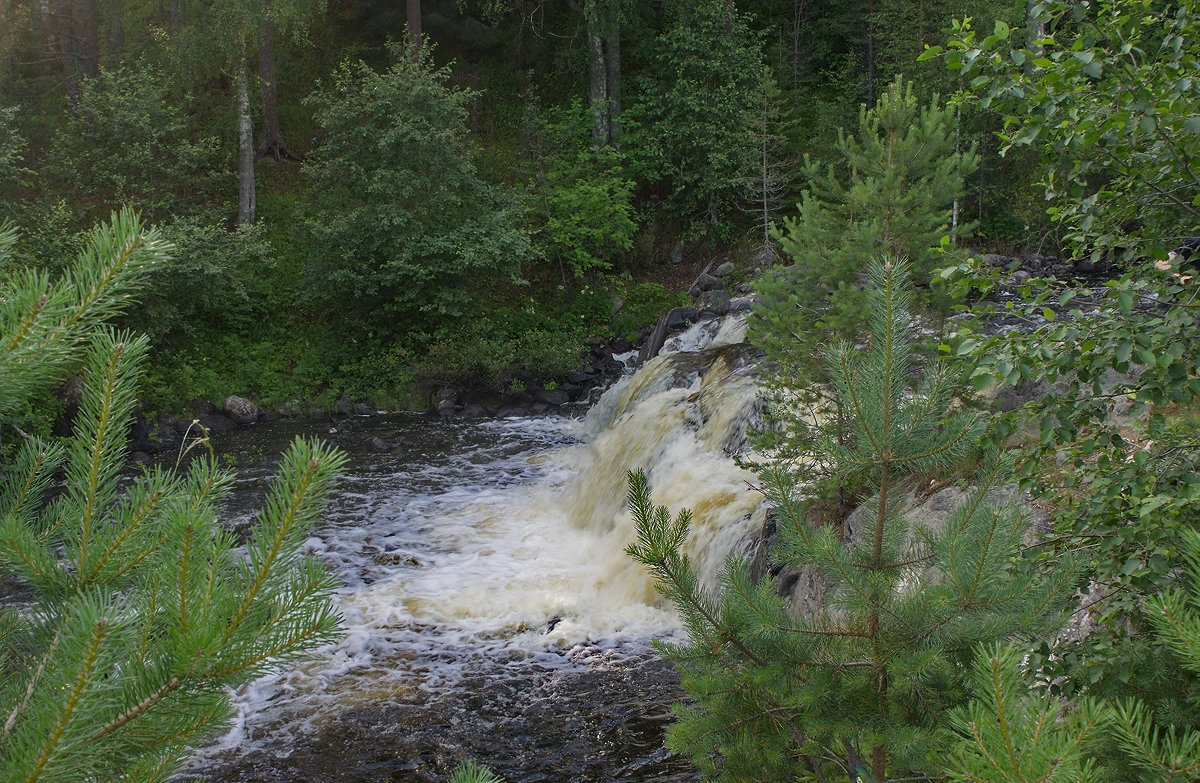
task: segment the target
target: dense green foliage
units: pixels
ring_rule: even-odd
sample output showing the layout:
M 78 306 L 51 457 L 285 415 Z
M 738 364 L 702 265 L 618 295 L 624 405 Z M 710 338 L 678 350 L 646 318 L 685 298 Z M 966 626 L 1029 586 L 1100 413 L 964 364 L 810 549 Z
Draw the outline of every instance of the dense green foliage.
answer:
M 312 221 L 316 251 L 308 270 L 308 286 L 315 304 L 331 312 L 353 313 L 371 330 L 429 331 L 467 313 L 476 299 L 468 286 L 516 276 L 531 253 L 528 237 L 518 230 L 519 214 L 503 202 L 499 192 L 481 179 L 470 155 L 465 129 L 471 92 L 452 87 L 449 70 L 434 68 L 427 47 L 417 61 L 402 49 L 393 51 L 393 64 L 381 74 L 363 63 L 344 63 L 310 99 L 323 135 L 305 167 L 316 185 L 320 219 Z
M 762 66 L 761 51 L 741 14 L 722 0 L 667 3 L 668 27 L 654 42 L 652 64 L 642 83 L 637 102 L 624 119 L 630 127 L 629 143 L 635 171 L 650 185 L 658 188 L 667 216 L 689 224 L 691 232 L 727 232 L 733 220 L 741 194 L 737 183 L 754 170 L 755 140 L 747 123 L 747 114 L 754 104 Z
M 815 456 L 829 465 L 830 481 L 866 491 L 862 528 L 847 534 L 837 526 L 813 524 L 810 492 L 799 486 L 786 463 L 777 463 L 761 474 L 765 490 L 777 513 L 781 545 L 771 556 L 785 566 L 813 568 L 828 584 L 827 609 L 797 618 L 768 577 L 755 584 L 743 562 L 730 563 L 717 596 L 707 595 L 679 550 L 688 533 L 688 514 L 670 519 L 665 509 L 652 507 L 645 477 L 633 476 L 629 498 L 640 541 L 628 551 L 654 571 L 660 590 L 677 604 L 688 625 L 689 642 L 661 648 L 681 669 L 694 705 L 680 708 L 668 744 L 720 781 L 819 779 L 868 771 L 874 780 L 940 775 L 946 746 L 945 711 L 964 703 L 970 692 L 964 677 L 975 644 L 1038 637 L 1061 624 L 1074 578 L 1072 561 L 1065 558 L 1053 569 L 1035 569 L 1020 560 L 1029 519 L 993 495 L 1008 478 L 1003 461 L 994 458 L 975 479 L 975 489 L 941 527 L 904 514 L 914 479 L 963 469 L 981 433 L 977 416 L 950 410 L 958 385 L 945 365 L 917 368 L 912 351 L 907 272 L 901 265 L 872 265 L 870 348 L 865 352 L 846 344 L 829 353 L 834 392 L 850 418 L 848 435 L 830 433 Z
M 152 334 L 152 361 L 146 393 L 154 406 L 177 408 L 193 397 L 245 392 L 265 402 L 336 398 L 343 392 L 419 402 L 427 368 L 476 351 L 462 342 L 476 332 L 499 332 L 504 355 L 522 357 L 551 335 L 556 368 L 578 349 L 579 337 L 637 334 L 633 308 L 593 308 L 581 320 L 577 299 L 613 303 L 646 284 L 680 288 L 714 252 L 750 267 L 782 205 L 794 203 L 792 162 L 805 153 L 825 165 L 839 128 L 883 94 L 884 75 L 907 70 L 922 97 L 942 87 L 947 75 L 914 57 L 950 21 L 947 3 L 923 4 L 921 12 L 890 0 L 866 6 L 767 0 L 644 3 L 598 0 L 554 4 L 431 0 L 415 4 L 428 40 L 415 60 L 392 42 L 406 39 L 404 13 L 356 1 L 331 10 L 308 0 L 224 0 L 211 4 L 83 1 L 66 7 L 8 4 L 0 8 L 0 217 L 15 220 L 25 236 L 12 265 L 50 268 L 74 253 L 92 220 L 123 203 L 139 209 L 184 251 L 158 273 L 151 297 L 125 323 Z M 538 369 L 526 360 L 474 378 L 470 367 L 439 368 L 457 384 L 484 385 Z M 540 324 L 529 340 L 509 313 L 533 308 Z M 979 19 L 1012 16 L 1002 3 L 973 0 Z M 661 263 L 682 240 L 687 270 Z M 473 329 L 481 317 L 497 328 Z
M 300 551 L 343 458 L 320 444 L 298 441 L 287 454 L 243 554 L 229 531 L 217 523 L 217 512 L 233 481 L 210 459 L 197 459 L 180 475 L 156 467 L 125 487 L 121 480 L 139 376 L 146 356 L 148 340 L 101 327 L 101 322 L 120 310 L 150 267 L 165 263 L 167 246 L 126 212 L 92 233 L 88 247 L 66 276 L 53 283 L 37 273 L 5 277 L 0 302 L 0 415 L 22 410 L 30 395 L 82 365 L 82 391 L 74 434 L 63 442 L 28 438 L 4 468 L 0 489 L 0 575 L 7 587 L 23 589 L 0 610 L 0 770 L 5 781 L 166 781 L 196 746 L 222 727 L 229 716 L 230 689 L 333 638 L 339 624 L 328 599 L 334 585 L 323 565 Z M 0 254 L 12 243 L 10 233 L 0 243 Z M 49 492 L 61 474 L 63 491 Z

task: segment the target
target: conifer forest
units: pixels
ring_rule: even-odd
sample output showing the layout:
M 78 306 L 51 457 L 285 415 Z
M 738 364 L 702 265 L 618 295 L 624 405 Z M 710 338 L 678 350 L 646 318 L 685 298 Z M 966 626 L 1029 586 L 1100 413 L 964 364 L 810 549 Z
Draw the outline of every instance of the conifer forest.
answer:
M 1200 0 L 0 0 L 0 780 L 36 783 L 124 781 L 481 783 L 695 781 L 1184 783 L 1200 772 Z

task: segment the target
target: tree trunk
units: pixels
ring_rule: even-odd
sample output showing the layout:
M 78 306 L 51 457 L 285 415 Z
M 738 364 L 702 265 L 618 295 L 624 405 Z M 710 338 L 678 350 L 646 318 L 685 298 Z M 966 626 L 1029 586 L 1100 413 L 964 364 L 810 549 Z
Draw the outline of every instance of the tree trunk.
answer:
M 79 67 L 81 74 L 90 77 L 98 76 L 100 57 L 99 32 L 99 17 L 97 0 L 77 0 L 76 8 L 78 12 L 76 18 L 76 37 L 79 43 Z
M 621 101 L 621 66 L 620 62 L 621 40 L 620 14 L 617 0 L 610 0 L 607 46 L 605 51 L 606 61 L 606 73 L 608 92 L 608 142 L 614 146 L 619 142 L 621 131 L 619 121 L 622 108 Z
M 123 0 L 105 0 L 104 6 L 106 41 L 105 63 L 110 66 L 118 62 L 120 53 L 124 46 L 123 7 Z
M 422 35 L 421 0 L 406 0 L 407 33 L 410 55 L 414 62 L 420 62 L 423 42 Z
M 296 159 L 284 145 L 280 127 L 274 50 L 275 40 L 275 27 L 273 22 L 265 16 L 260 23 L 257 68 L 262 109 L 262 125 L 257 153 L 260 158 L 270 154 L 275 160 L 288 159 Z
M 1028 39 L 1028 48 L 1038 57 L 1044 56 L 1045 46 L 1035 44 L 1034 42 L 1045 37 L 1046 33 L 1045 24 L 1035 16 L 1034 11 L 1037 5 L 1036 0 L 1027 0 L 1026 7 L 1026 23 Z M 1028 63 L 1025 68 L 1033 67 L 1031 63 Z
M 244 35 L 239 32 L 239 58 L 236 82 L 238 122 L 238 172 L 239 178 L 238 225 L 246 225 L 256 221 L 255 167 L 255 155 L 249 91 L 249 84 Z
M 56 65 L 63 79 L 65 91 L 71 103 L 77 103 L 80 96 L 77 74 L 70 57 L 69 47 L 70 43 L 64 33 L 63 9 L 57 4 L 51 6 L 51 0 L 37 0 L 36 13 L 45 41 L 45 48 L 48 60 Z
M 867 15 L 865 63 L 866 69 L 866 104 L 868 110 L 874 108 L 876 100 L 876 61 L 875 50 L 876 46 L 875 31 L 875 0 L 868 0 Z
M 609 133 L 610 129 L 609 116 L 610 108 L 607 75 L 607 60 L 605 54 L 604 40 L 601 34 L 598 7 L 599 0 L 585 0 L 585 15 L 589 52 L 589 105 L 593 114 L 593 142 L 596 149 L 609 145 Z
M 589 53 L 589 106 L 593 115 L 593 142 L 596 149 L 615 144 L 620 136 L 619 118 L 620 110 L 620 22 L 618 0 L 585 0 L 582 6 L 575 0 L 568 0 L 569 6 L 583 17 Z

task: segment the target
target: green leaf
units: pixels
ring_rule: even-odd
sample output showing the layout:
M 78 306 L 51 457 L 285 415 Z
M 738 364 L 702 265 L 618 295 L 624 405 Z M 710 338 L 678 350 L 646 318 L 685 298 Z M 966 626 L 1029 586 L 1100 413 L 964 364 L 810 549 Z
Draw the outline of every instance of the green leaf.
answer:
M 1131 356 L 1132 348 L 1132 341 L 1127 337 L 1122 337 L 1118 342 L 1114 354 L 1115 358 L 1117 362 L 1124 363 L 1128 362 Z

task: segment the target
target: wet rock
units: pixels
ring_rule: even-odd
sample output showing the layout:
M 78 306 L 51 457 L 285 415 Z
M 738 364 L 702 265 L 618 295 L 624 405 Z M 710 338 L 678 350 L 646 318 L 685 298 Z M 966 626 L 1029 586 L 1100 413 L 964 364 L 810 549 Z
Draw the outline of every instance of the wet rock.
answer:
M 438 404 L 436 410 L 439 417 L 446 418 L 450 417 L 455 414 L 457 405 L 455 401 L 451 399 L 443 399 Z
M 680 329 L 689 325 L 695 321 L 699 314 L 699 309 L 695 307 L 678 307 L 668 311 L 665 317 L 665 321 L 667 329 Z
M 697 297 L 704 292 L 721 289 L 724 284 L 721 279 L 712 275 L 706 273 L 702 273 L 693 284 L 689 292 L 690 296 Z
M 719 316 L 726 314 L 730 311 L 732 298 L 729 292 L 722 290 L 706 291 L 698 300 L 698 304 L 702 307 L 704 311 Z
M 232 431 L 238 428 L 238 424 L 229 417 L 216 413 L 210 414 L 200 414 L 197 418 L 201 426 L 211 433 L 223 433 Z
M 561 389 L 538 389 L 533 392 L 533 399 L 540 403 L 544 403 L 548 405 L 557 406 L 562 405 L 569 402 L 569 394 Z
M 395 447 L 392 444 L 379 437 L 374 437 L 371 441 L 371 445 L 375 450 L 389 452 Z
M 133 451 L 129 457 L 129 462 L 132 464 L 144 464 L 152 462 L 153 458 L 145 452 L 141 451 Z
M 358 403 L 353 406 L 352 413 L 357 416 L 372 416 L 376 412 L 374 407 L 366 403 Z
M 258 420 L 259 414 L 258 407 L 251 401 L 243 397 L 232 395 L 226 398 L 223 407 L 225 414 L 238 425 L 245 426 L 253 424 Z

